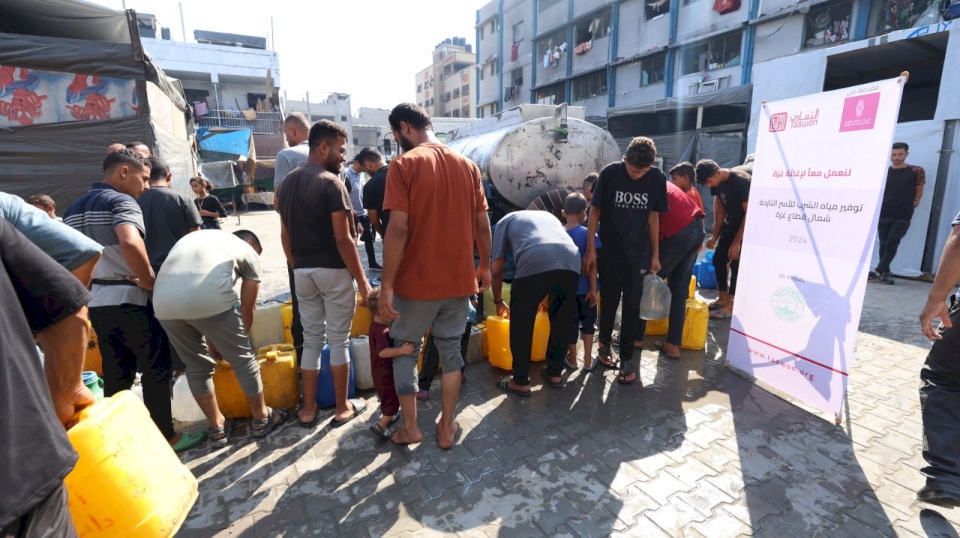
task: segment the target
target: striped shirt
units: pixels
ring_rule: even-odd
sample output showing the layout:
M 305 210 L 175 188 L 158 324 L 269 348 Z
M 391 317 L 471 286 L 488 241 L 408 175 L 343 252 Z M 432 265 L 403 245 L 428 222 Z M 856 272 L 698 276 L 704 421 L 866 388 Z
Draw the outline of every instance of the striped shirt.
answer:
M 88 192 L 73 202 L 65 213 L 64 222 L 104 247 L 101 259 L 95 269 L 94 280 L 115 280 L 120 285 L 106 285 L 94 284 L 92 291 L 93 298 L 88 307 L 111 306 L 126 304 L 146 306 L 150 293 L 136 286 L 127 285 L 126 278 L 136 276 L 125 260 L 119 242 L 115 227 L 125 224 L 134 225 L 143 237 L 145 230 L 141 208 L 131 196 L 121 193 L 106 183 L 99 182 L 93 184 Z

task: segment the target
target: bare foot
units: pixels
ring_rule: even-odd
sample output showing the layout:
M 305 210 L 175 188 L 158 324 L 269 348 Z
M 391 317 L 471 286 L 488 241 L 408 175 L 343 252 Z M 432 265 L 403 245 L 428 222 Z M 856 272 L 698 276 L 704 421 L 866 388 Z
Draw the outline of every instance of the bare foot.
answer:
M 423 437 L 418 428 L 412 430 L 405 424 L 391 436 L 391 440 L 396 444 L 401 445 L 408 445 L 422 442 Z
M 455 422 L 453 422 L 451 430 L 447 432 L 443 425 L 442 421 L 438 426 L 437 438 L 439 447 L 444 450 L 449 450 L 454 446 L 457 433 L 459 429 L 459 425 Z

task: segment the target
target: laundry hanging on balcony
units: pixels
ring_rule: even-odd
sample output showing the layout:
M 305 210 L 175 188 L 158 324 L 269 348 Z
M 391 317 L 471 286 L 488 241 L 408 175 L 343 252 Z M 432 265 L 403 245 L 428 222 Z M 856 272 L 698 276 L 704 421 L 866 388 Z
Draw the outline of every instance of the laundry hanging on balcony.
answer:
M 518 40 L 520 41 L 513 42 L 511 49 L 511 61 L 517 61 L 519 56 L 519 47 L 522 41 L 523 40 Z
M 713 9 L 722 15 L 723 14 L 734 12 L 740 9 L 741 5 L 741 0 L 715 0 L 713 7 Z

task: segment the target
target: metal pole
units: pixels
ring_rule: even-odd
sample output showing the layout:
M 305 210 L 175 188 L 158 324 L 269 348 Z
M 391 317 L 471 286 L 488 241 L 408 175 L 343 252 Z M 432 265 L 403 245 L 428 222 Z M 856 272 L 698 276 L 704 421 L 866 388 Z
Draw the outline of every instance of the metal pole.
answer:
M 179 9 L 180 13 L 181 25 L 183 40 L 185 42 L 187 41 L 185 29 L 185 24 L 184 20 L 182 3 L 183 2 L 179 3 Z
M 274 20 L 272 15 L 270 18 L 270 24 L 271 46 L 271 50 L 275 52 L 275 41 Z

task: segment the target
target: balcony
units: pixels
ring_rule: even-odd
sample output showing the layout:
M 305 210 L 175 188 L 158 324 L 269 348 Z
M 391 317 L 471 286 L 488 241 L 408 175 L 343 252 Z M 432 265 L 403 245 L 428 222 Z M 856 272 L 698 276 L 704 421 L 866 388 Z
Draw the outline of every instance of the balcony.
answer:
M 196 126 L 209 127 L 248 127 L 252 129 L 253 134 L 275 134 L 282 132 L 283 118 L 279 112 L 259 112 L 249 111 L 245 114 L 239 111 L 221 110 L 214 109 L 196 121 Z M 254 119 L 246 119 L 250 116 Z

